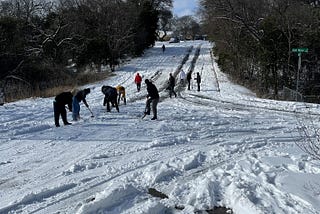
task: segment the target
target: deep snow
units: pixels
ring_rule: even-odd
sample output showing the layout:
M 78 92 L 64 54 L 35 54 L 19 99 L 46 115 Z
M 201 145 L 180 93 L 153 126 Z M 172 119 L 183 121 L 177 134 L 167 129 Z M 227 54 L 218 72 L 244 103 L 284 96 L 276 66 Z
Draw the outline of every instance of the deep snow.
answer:
M 243 87 L 231 83 L 225 74 L 221 72 L 210 56 L 211 43 L 204 41 L 193 41 L 170 44 L 166 43 L 166 50 L 163 54 L 160 42 L 146 52 L 143 57 L 135 59 L 118 68 L 113 77 L 101 82 L 84 86 L 92 88 L 87 100 L 94 114 L 94 118 L 82 103 L 80 115 L 83 119 L 68 126 L 55 127 L 53 119 L 52 98 L 34 98 L 6 104 L 0 108 L 0 213 L 179 213 L 193 213 L 211 209 L 215 206 L 224 206 L 232 209 L 234 213 L 248 214 L 267 213 L 320 213 L 320 161 L 313 160 L 295 145 L 305 140 L 296 127 L 302 124 L 319 127 L 319 105 L 302 103 L 276 101 L 257 98 L 253 93 Z M 195 65 L 194 72 L 200 72 L 202 77 L 201 91 L 197 93 L 194 80 L 190 92 L 184 87 L 177 87 L 178 97 L 170 99 L 165 87 L 170 72 L 178 75 L 180 65 L 186 72 L 190 67 L 195 54 L 200 48 L 200 53 Z M 151 115 L 141 119 L 145 104 L 146 87 L 143 83 L 141 92 L 137 92 L 133 81 L 135 72 L 141 73 L 144 79 L 148 78 L 154 81 L 160 92 L 161 100 L 158 106 L 158 121 L 150 121 Z M 127 106 L 121 103 L 119 114 L 114 108 L 108 113 L 102 105 L 103 97 L 101 85 L 115 86 L 119 84 L 125 85 L 127 92 Z M 148 188 L 153 188 L 169 197 L 162 199 L 148 194 Z M 71 123 L 71 113 L 67 116 Z

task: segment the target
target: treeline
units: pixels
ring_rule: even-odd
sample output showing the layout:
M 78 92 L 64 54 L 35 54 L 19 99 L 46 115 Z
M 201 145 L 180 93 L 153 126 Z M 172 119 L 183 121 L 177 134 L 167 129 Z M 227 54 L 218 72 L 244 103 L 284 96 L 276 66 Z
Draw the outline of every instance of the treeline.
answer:
M 296 90 L 298 87 L 298 91 L 307 97 L 311 95 L 316 96 L 320 96 L 320 2 L 316 0 L 225 0 L 201 0 L 201 13 L 203 20 L 203 26 L 211 40 L 215 42 L 215 55 L 218 56 L 218 62 L 223 71 L 229 73 L 235 80 L 252 87 L 262 95 L 269 95 L 273 98 L 279 98 L 284 87 Z M 293 48 L 308 48 L 308 52 L 301 55 L 301 68 L 298 76 L 298 53 L 292 51 Z
M 112 71 L 122 58 L 141 55 L 146 48 L 153 46 L 157 36 L 156 32 L 158 25 L 160 14 L 171 12 L 172 0 L 61 0 L 57 1 L 41 0 L 2 0 L 0 6 L 0 82 L 5 91 L 18 82 L 22 83 L 33 90 L 38 90 L 42 87 L 60 85 L 67 82 L 68 77 L 72 79 L 89 65 L 94 65 L 99 72 L 102 65 L 109 65 Z M 76 74 L 66 68 L 72 64 L 76 66 Z M 17 82 L 14 84 L 8 84 L 13 81 Z

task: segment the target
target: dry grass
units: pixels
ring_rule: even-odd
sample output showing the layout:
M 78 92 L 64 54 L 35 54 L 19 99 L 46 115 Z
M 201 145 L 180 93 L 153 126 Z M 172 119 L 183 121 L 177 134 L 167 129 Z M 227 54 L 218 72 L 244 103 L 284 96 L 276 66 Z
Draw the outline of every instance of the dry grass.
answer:
M 21 82 L 10 82 L 10 84 L 7 84 L 5 88 L 5 102 L 11 102 L 16 101 L 22 99 L 33 97 L 51 97 L 55 96 L 60 93 L 66 91 L 71 91 L 74 89 L 90 83 L 92 83 L 106 79 L 111 76 L 116 74 L 109 72 L 103 72 L 99 73 L 85 73 L 75 74 L 71 76 L 67 77 L 61 78 L 57 81 L 52 80 L 51 82 L 45 82 L 45 86 L 43 83 L 34 83 L 34 85 L 29 85 L 25 83 Z
M 56 95 L 62 92 L 67 91 L 71 91 L 71 92 L 81 86 L 87 84 L 92 83 L 106 79 L 110 76 L 114 74 L 109 72 L 105 72 L 103 73 L 93 73 L 81 74 L 77 76 L 75 80 L 73 80 L 73 83 L 69 83 L 68 85 L 63 85 L 46 89 L 38 92 L 40 94 L 36 94 L 37 97 L 51 97 Z

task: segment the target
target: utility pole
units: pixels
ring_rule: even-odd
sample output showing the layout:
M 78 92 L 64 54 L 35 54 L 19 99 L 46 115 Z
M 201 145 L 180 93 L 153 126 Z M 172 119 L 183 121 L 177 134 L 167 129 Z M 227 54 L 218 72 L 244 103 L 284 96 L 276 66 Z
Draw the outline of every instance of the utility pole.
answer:
M 296 98 L 295 96 L 296 101 L 298 101 L 298 97 L 299 81 L 300 78 L 299 75 L 301 67 L 301 56 L 303 52 L 307 53 L 308 52 L 308 48 L 294 48 L 293 47 L 292 52 L 294 52 L 298 53 L 298 58 L 299 56 L 298 63 L 297 77 L 296 82 Z

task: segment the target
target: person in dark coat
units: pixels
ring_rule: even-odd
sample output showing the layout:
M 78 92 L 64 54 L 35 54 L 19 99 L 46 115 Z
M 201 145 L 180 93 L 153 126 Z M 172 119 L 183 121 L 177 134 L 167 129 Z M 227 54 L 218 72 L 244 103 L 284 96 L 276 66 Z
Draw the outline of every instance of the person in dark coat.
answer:
M 80 102 L 82 101 L 88 109 L 89 107 L 89 106 L 86 100 L 86 96 L 90 93 L 90 88 L 86 88 L 86 89 L 81 90 L 78 92 L 76 94 L 73 98 L 72 106 L 73 112 L 72 116 L 74 121 L 76 121 L 80 119 Z
M 201 77 L 198 71 L 196 74 L 196 78 L 195 79 L 197 83 L 197 91 L 200 91 L 200 89 Z
M 162 51 L 165 52 L 165 45 L 163 43 L 162 47 Z
M 177 96 L 177 95 L 175 91 L 174 92 L 175 83 L 175 79 L 172 74 L 173 73 L 170 73 L 169 80 L 169 95 L 171 99 L 173 93 L 175 96 L 176 98 Z
M 68 125 L 72 124 L 68 122 L 67 119 L 67 114 L 65 106 L 67 105 L 70 112 L 72 112 L 72 102 L 73 96 L 71 92 L 62 92 L 56 96 L 54 102 L 53 101 L 54 113 L 55 126 L 60 128 L 59 120 L 60 114 L 64 125 Z
M 192 73 L 190 72 L 188 72 L 187 75 L 188 89 L 189 91 L 190 89 L 190 85 L 192 77 Z
M 159 95 L 158 90 L 154 84 L 147 79 L 146 78 L 145 82 L 147 86 L 147 97 L 146 106 L 144 114 L 146 115 L 150 115 L 150 106 L 152 102 L 152 104 L 153 118 L 150 120 L 154 120 L 157 119 L 157 105 L 159 101 Z
M 102 86 L 101 91 L 102 89 L 102 93 L 106 96 L 104 98 L 103 105 L 104 107 L 107 103 L 107 112 L 109 112 L 111 111 L 110 104 L 111 102 L 112 106 L 115 106 L 117 111 L 118 113 L 119 111 L 119 109 L 117 99 L 118 94 L 117 93 L 117 89 L 113 87 L 109 86 Z

